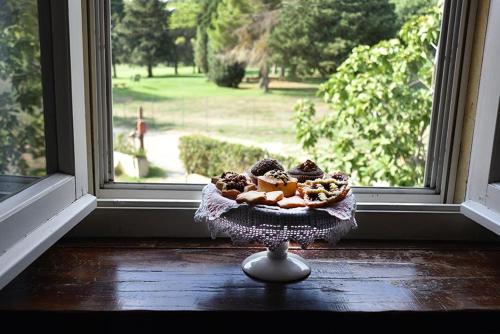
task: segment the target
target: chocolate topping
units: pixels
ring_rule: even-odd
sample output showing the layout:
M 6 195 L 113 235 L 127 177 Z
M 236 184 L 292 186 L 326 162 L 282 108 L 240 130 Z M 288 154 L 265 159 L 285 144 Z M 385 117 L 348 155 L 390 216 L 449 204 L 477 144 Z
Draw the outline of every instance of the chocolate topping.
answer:
M 318 170 L 318 166 L 313 162 L 310 160 L 306 160 L 306 161 L 299 165 L 297 168 L 305 172 L 316 171 Z
M 347 174 L 337 171 L 339 172 L 335 172 L 331 174 L 330 173 L 330 178 L 335 179 L 335 180 L 344 182 L 348 181 L 349 178 Z
M 261 176 L 265 174 L 265 173 L 269 171 L 274 170 L 284 171 L 284 169 L 282 165 L 277 161 L 273 159 L 264 159 L 259 161 L 251 168 L 250 172 L 255 176 Z
M 302 176 L 320 177 L 323 175 L 323 171 L 312 161 L 310 160 L 306 160 L 306 161 L 300 164 L 296 167 L 288 171 L 290 175 L 295 176 Z
M 235 174 L 228 174 L 223 178 L 223 182 L 225 182 L 225 187 L 227 190 L 234 189 L 239 190 L 237 191 L 243 192 L 246 185 L 247 187 L 248 183 L 248 179 L 243 175 Z
M 290 177 L 288 174 L 281 170 L 272 170 L 267 172 L 263 175 L 266 177 L 268 177 L 283 181 L 284 184 L 286 185 L 289 180 L 290 182 Z

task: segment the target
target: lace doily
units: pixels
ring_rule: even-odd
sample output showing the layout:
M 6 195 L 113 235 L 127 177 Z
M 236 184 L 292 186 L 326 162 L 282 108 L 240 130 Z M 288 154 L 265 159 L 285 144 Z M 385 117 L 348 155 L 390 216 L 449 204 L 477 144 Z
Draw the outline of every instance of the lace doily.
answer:
M 255 241 L 260 242 L 272 250 L 287 241 L 296 241 L 305 249 L 316 239 L 322 239 L 334 244 L 344 236 L 352 229 L 357 227 L 354 215 L 356 205 L 354 196 L 351 191 L 344 200 L 330 207 L 314 209 L 304 208 L 283 209 L 278 207 L 260 205 L 252 206 L 237 203 L 233 200 L 223 197 L 213 184 L 209 184 L 203 188 L 201 204 L 195 214 L 195 221 L 206 223 L 213 239 L 221 233 L 227 233 L 235 244 L 242 244 Z

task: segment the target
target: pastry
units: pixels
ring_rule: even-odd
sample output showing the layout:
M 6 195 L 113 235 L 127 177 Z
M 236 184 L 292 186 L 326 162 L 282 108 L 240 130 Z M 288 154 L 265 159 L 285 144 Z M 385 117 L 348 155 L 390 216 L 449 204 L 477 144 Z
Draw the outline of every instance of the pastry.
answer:
M 324 176 L 324 172 L 311 160 L 307 160 L 294 168 L 288 171 L 288 174 L 293 177 L 298 179 L 298 182 L 304 182 L 307 180 L 314 180 L 318 178 L 322 178 Z
M 254 191 L 247 191 L 249 192 L 244 192 L 237 195 L 236 200 L 237 203 L 247 203 L 251 205 L 260 204 L 265 204 L 266 198 L 266 193 L 262 192 Z
M 217 180 L 215 184 L 216 186 L 221 192 L 223 196 L 232 199 L 236 199 L 239 194 L 242 193 L 254 190 L 256 189 L 256 187 L 247 176 L 240 174 L 230 172 L 226 173 L 223 173 Z
M 257 191 L 271 192 L 279 190 L 282 191 L 285 197 L 289 197 L 294 196 L 297 188 L 297 179 L 291 177 L 283 171 L 279 170 L 272 170 L 267 172 L 262 176 L 258 177 Z
M 349 176 L 342 172 L 338 171 L 330 174 L 326 175 L 325 174 L 325 178 L 334 180 L 334 182 L 338 185 L 347 185 L 349 181 Z
M 277 205 L 278 201 L 282 200 L 284 197 L 284 195 L 282 191 L 271 191 L 273 192 L 269 192 L 265 193 L 265 200 L 263 204 L 270 205 L 274 206 Z
M 257 177 L 262 176 L 267 172 L 271 170 L 277 170 L 284 171 L 284 168 L 277 160 L 271 159 L 266 158 L 261 160 L 254 164 L 250 170 L 250 175 L 255 183 L 257 183 Z
M 229 177 L 238 175 L 238 173 L 232 172 L 228 171 L 230 172 L 225 172 L 220 175 L 221 176 L 216 176 L 211 178 L 211 183 L 216 184 L 217 184 L 217 182 L 225 178 L 229 178 Z
M 298 186 L 298 192 L 305 201 L 307 206 L 313 208 L 324 207 L 338 202 L 344 199 L 347 195 L 350 189 L 350 187 L 346 184 L 342 184 L 338 185 L 335 181 L 335 179 L 317 179 L 313 181 L 307 181 Z
M 287 208 L 285 209 L 300 207 L 305 207 L 306 203 L 304 199 L 298 196 L 293 196 L 291 197 L 281 199 L 283 200 L 278 201 L 278 206 L 282 208 Z

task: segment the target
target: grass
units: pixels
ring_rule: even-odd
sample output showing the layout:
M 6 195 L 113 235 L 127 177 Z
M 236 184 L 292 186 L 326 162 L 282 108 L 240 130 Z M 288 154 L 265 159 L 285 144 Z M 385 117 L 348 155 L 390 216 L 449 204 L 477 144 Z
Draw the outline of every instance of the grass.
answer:
M 115 181 L 119 182 L 140 183 L 146 182 L 153 183 L 161 183 L 167 175 L 167 172 L 162 168 L 154 165 L 150 165 L 148 172 L 146 176 L 142 178 L 130 176 L 122 173 L 115 173 Z
M 193 133 L 200 133 L 228 138 L 250 140 L 256 143 L 278 142 L 290 146 L 292 151 L 301 151 L 295 139 L 295 133 L 293 125 L 293 106 L 299 98 L 309 98 L 316 101 L 320 114 L 327 110 L 326 105 L 315 96 L 319 84 L 317 79 L 313 78 L 303 82 L 272 80 L 270 93 L 265 94 L 258 86 L 257 80 L 245 80 L 238 89 L 219 87 L 206 79 L 204 75 L 194 73 L 191 67 L 179 67 L 179 75 L 175 76 L 172 68 L 160 66 L 153 69 L 154 78 L 146 78 L 146 69 L 120 64 L 117 68 L 118 78 L 113 79 L 113 118 L 115 126 L 129 131 L 134 129 L 137 109 L 142 105 L 149 129 L 158 131 L 177 130 Z M 248 72 L 255 79 L 256 70 L 251 68 Z M 137 74 L 142 78 L 137 81 L 132 80 Z

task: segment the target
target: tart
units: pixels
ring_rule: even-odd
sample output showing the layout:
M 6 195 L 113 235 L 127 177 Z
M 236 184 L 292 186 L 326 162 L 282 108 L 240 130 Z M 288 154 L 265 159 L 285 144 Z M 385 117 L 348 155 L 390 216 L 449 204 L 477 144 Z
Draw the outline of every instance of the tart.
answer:
M 302 183 L 308 180 L 314 180 L 319 178 L 323 178 L 324 173 L 314 162 L 310 160 L 306 160 L 306 161 L 300 164 L 294 168 L 288 171 L 288 174 L 293 177 L 298 179 L 298 182 Z
M 231 172 L 225 172 L 220 177 L 212 179 L 212 181 L 221 192 L 223 196 L 232 199 L 236 199 L 239 194 L 250 191 L 256 190 L 256 187 L 248 177 L 244 175 Z
M 348 184 L 337 184 L 333 178 L 327 179 L 317 179 L 313 181 L 309 180 L 299 185 L 298 190 L 299 195 L 304 199 L 307 206 L 312 208 L 316 208 L 328 206 L 338 202 L 344 199 L 348 195 L 350 188 Z
M 338 171 L 333 173 L 325 175 L 325 179 L 331 179 L 338 185 L 347 185 L 349 182 L 349 177 L 346 173 Z
M 259 161 L 252 166 L 250 170 L 250 175 L 256 184 L 257 182 L 257 177 L 262 176 L 269 171 L 274 170 L 278 170 L 282 171 L 286 170 L 284 168 L 277 160 L 271 159 L 266 158 Z
M 267 192 L 282 191 L 285 197 L 290 197 L 295 195 L 298 183 L 297 179 L 291 177 L 286 173 L 280 170 L 272 170 L 267 172 L 262 176 L 258 176 L 258 181 L 257 190 Z

